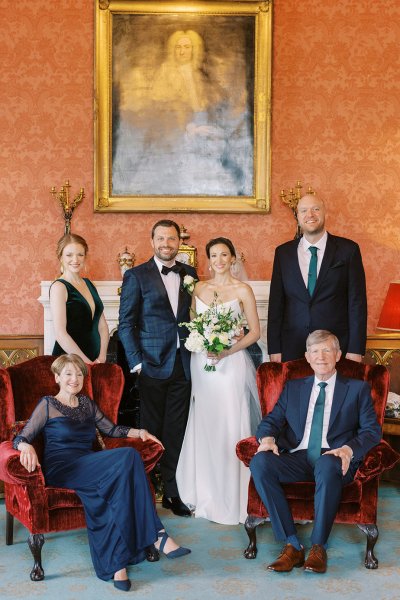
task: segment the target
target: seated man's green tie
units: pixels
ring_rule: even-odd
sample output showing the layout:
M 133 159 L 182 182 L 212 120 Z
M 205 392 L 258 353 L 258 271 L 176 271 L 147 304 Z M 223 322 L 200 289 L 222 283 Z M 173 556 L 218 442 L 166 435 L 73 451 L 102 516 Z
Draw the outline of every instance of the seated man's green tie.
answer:
M 310 463 L 314 465 L 321 453 L 323 423 L 325 403 L 325 388 L 328 384 L 325 382 L 320 382 L 319 384 L 320 390 L 315 404 L 308 445 L 307 456 Z

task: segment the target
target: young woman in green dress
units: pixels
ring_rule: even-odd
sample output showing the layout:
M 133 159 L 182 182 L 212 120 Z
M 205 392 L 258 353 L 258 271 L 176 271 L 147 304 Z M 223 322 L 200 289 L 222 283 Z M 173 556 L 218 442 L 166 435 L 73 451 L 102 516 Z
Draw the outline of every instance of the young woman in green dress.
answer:
M 81 357 L 85 363 L 105 362 L 109 336 L 108 326 L 105 319 L 103 304 L 93 283 L 87 278 L 80 276 L 84 268 L 88 250 L 88 246 L 84 238 L 76 234 L 65 234 L 59 241 L 57 247 L 57 256 L 61 264 L 61 277 L 54 281 L 50 288 L 50 303 L 56 340 L 52 354 L 58 356 L 67 353 L 74 353 Z

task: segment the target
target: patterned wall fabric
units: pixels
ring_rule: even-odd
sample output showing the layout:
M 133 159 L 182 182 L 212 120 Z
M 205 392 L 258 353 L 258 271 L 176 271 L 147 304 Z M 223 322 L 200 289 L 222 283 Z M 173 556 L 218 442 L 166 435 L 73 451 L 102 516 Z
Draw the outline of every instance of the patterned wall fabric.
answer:
M 268 215 L 168 215 L 188 227 L 192 243 L 199 248 L 200 274 L 208 273 L 203 247 L 210 236 L 227 235 L 245 254 L 250 279 L 270 279 L 274 248 L 294 235 L 295 224 L 290 210 L 281 204 L 278 191 L 300 179 L 321 192 L 329 207 L 328 228 L 332 233 L 350 237 L 360 244 L 366 268 L 369 304 L 369 332 L 374 330 L 389 281 L 399 278 L 400 235 L 400 63 L 400 5 L 397 0 L 329 0 L 274 0 L 274 24 L 272 159 L 272 212 Z M 119 279 L 116 257 L 126 244 L 136 253 L 137 264 L 150 256 L 149 231 L 158 214 L 93 214 L 93 80 L 94 16 L 93 3 L 87 0 L 23 1 L 16 3 L 0 0 L 2 15 L 2 84 L 0 88 L 0 135 L 3 147 L 0 154 L 1 240 L 0 282 L 1 333 L 42 333 L 42 309 L 38 302 L 39 282 L 57 276 L 55 245 L 63 230 L 62 212 L 48 192 L 52 185 L 59 186 L 69 177 L 73 192 L 85 186 L 87 197 L 74 213 L 72 230 L 85 236 L 90 246 L 89 276 L 93 279 Z

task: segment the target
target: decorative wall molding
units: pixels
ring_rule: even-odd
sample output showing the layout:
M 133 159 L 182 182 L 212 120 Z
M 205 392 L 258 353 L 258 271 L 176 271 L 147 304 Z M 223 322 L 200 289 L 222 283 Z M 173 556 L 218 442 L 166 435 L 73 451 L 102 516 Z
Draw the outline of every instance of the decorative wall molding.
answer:
M 6 368 L 25 361 L 43 354 L 43 335 L 0 335 L 0 366 Z

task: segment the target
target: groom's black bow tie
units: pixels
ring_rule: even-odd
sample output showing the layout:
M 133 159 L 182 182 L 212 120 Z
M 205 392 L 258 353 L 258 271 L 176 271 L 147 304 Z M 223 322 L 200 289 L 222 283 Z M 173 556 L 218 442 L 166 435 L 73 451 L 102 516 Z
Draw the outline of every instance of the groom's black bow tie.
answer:
M 162 266 L 161 273 L 165 275 L 168 275 L 169 272 L 180 273 L 182 268 L 181 267 L 180 265 L 176 264 L 175 263 L 172 267 L 168 267 L 164 265 Z

